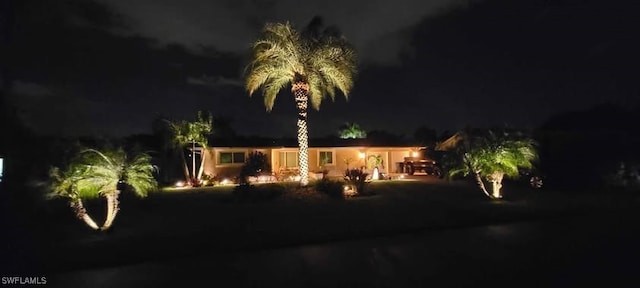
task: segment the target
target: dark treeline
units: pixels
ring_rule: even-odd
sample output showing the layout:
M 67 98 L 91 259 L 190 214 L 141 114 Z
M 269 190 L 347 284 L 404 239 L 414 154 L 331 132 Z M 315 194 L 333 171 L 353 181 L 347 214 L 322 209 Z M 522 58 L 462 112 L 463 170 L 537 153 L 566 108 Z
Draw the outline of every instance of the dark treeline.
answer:
M 600 188 L 612 174 L 619 172 L 620 165 L 624 163 L 627 169 L 640 164 L 640 154 L 638 150 L 640 146 L 640 128 L 637 124 L 638 107 L 632 108 L 624 108 L 606 104 L 597 106 L 587 110 L 562 113 L 550 119 L 535 132 L 535 137 L 539 143 L 540 163 L 540 169 L 550 177 L 550 181 L 566 187 L 589 188 Z

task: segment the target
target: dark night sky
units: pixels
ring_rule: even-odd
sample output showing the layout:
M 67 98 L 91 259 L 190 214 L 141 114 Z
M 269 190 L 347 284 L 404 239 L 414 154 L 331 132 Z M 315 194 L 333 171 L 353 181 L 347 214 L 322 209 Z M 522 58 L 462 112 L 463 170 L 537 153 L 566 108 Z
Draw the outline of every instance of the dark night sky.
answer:
M 310 132 L 313 137 L 333 133 L 344 121 L 355 122 L 369 130 L 378 129 L 409 135 L 421 124 L 441 130 L 475 126 L 509 125 L 529 128 L 537 126 L 553 115 L 567 110 L 588 108 L 599 103 L 611 102 L 627 106 L 638 105 L 640 92 L 636 70 L 640 67 L 637 10 L 630 2 L 601 1 L 501 0 L 393 0 L 353 1 L 235 0 L 214 1 L 208 0 L 108 0 L 90 1 L 72 0 L 50 1 L 18 0 L 5 15 L 13 18 L 10 37 L 7 66 L 14 83 L 11 99 L 28 123 L 42 133 L 123 135 L 149 132 L 154 117 L 192 118 L 197 110 L 209 110 L 216 116 L 232 118 L 233 127 L 242 135 L 295 136 L 294 104 L 288 91 L 281 92 L 271 114 L 266 112 L 259 94 L 250 99 L 242 87 L 241 75 L 251 43 L 265 22 L 289 20 L 301 28 L 315 15 L 321 15 L 327 24 L 337 25 L 355 45 L 361 57 L 360 71 L 350 100 L 324 101 L 321 110 L 310 114 Z

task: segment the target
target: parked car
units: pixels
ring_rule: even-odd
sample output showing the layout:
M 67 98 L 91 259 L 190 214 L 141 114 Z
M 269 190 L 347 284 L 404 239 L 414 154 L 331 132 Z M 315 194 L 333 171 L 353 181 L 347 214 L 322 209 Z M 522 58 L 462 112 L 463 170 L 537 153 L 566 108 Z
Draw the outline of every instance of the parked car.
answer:
M 426 149 L 421 149 L 415 157 L 405 157 L 403 165 L 404 169 L 404 173 L 412 175 L 416 172 L 423 172 L 429 175 L 433 175 L 439 177 L 443 177 L 444 175 L 442 167 L 440 161 L 436 159 L 435 155 Z

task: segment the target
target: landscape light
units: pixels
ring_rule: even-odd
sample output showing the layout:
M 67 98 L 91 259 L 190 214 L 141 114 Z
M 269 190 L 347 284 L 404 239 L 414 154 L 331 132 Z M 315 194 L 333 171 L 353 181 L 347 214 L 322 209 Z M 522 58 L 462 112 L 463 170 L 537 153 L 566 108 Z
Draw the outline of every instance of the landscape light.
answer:
M 182 181 L 178 181 L 175 183 L 175 187 L 184 187 L 185 185 L 186 184 Z
M 359 154 L 359 158 L 362 159 L 366 158 L 365 157 L 365 153 L 364 152 L 360 152 Z

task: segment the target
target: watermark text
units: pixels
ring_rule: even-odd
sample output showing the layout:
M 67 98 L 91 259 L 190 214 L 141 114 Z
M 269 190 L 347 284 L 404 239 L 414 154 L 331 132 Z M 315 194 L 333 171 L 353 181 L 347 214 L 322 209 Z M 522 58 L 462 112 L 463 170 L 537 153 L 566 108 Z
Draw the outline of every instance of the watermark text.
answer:
M 46 285 L 47 281 L 46 277 L 42 276 L 33 276 L 35 277 L 27 276 L 2 276 L 1 281 L 2 285 Z

